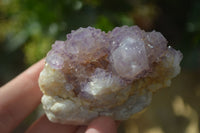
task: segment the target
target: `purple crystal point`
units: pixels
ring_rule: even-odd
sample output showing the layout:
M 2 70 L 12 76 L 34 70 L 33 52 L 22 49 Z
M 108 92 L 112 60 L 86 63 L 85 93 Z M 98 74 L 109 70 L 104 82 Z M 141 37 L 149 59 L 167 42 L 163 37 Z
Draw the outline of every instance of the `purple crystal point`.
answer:
M 113 64 L 113 67 L 115 70 L 121 77 L 132 80 L 133 79 L 140 73 L 145 70 L 149 69 L 149 63 L 147 57 L 146 49 L 145 48 L 145 44 L 143 40 L 145 32 L 139 29 L 140 28 L 136 26 L 132 27 L 124 26 L 120 28 L 119 27 L 115 28 L 110 34 L 110 36 L 113 42 L 115 42 L 115 46 L 113 46 L 111 57 L 111 59 L 110 59 Z
M 77 56 L 77 60 L 78 59 L 88 60 L 83 56 L 87 56 L 91 58 L 96 58 L 92 56 L 99 56 L 97 55 L 94 54 L 96 53 L 104 47 L 106 47 L 105 40 L 106 40 L 106 36 L 104 32 L 100 32 L 102 31 L 99 29 L 97 29 L 90 27 L 87 28 L 81 28 L 77 30 L 72 32 L 72 33 L 67 35 L 68 39 L 66 42 L 65 51 L 70 54 Z M 102 55 L 98 55 L 100 56 Z M 97 58 L 99 57 L 95 57 Z
M 56 41 L 52 46 L 52 50 L 48 52 L 46 59 L 46 61 L 50 66 L 51 64 L 52 68 L 57 69 L 62 69 L 64 66 L 64 58 L 65 60 L 64 49 L 63 51 L 64 45 L 65 47 L 64 41 Z

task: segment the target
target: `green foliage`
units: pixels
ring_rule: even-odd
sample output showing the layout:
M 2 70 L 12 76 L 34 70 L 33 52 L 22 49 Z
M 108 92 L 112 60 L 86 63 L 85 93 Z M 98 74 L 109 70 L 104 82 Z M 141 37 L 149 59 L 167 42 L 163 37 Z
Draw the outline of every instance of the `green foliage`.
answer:
M 110 20 L 107 20 L 109 19 L 104 16 L 99 16 L 96 24 L 95 27 L 107 32 L 110 30 L 112 30 L 114 27 L 112 23 L 111 24 Z

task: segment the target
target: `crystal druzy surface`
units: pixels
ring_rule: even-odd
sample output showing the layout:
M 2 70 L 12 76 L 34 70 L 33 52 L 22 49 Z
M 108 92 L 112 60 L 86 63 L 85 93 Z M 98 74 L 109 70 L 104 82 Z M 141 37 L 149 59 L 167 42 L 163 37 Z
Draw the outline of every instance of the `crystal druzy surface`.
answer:
M 153 92 L 161 88 L 169 86 L 172 78 L 176 76 L 180 71 L 180 67 L 179 65 L 182 58 L 181 52 L 174 49 L 167 45 L 167 41 L 163 35 L 159 32 L 154 31 L 150 32 L 146 32 L 142 30 L 137 26 L 128 27 L 127 25 L 122 27 L 118 27 L 107 33 L 100 31 L 102 30 L 89 27 L 85 28 L 81 28 L 68 34 L 66 41 L 57 41 L 52 45 L 52 49 L 48 53 L 46 59 L 46 64 L 39 78 L 39 84 L 41 89 L 44 94 L 42 98 L 43 107 L 49 120 L 54 122 L 76 124 L 86 124 L 98 116 L 110 116 L 116 120 L 126 120 L 136 113 L 139 112 L 151 103 L 152 92 Z

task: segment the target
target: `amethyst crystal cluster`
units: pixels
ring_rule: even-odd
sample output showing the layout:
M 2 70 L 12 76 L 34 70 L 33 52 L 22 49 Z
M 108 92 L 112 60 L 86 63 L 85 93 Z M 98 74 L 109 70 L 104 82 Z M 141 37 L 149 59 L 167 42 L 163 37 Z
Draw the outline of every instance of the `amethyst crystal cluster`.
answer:
M 148 32 L 143 31 L 137 26 L 128 27 L 127 25 L 122 27 L 118 27 L 107 33 L 100 31 L 102 30 L 89 27 L 85 28 L 81 28 L 68 34 L 66 41 L 56 41 L 47 55 L 45 68 L 41 73 L 39 79 L 39 84 L 41 89 L 44 94 L 42 98 L 43 107 L 49 120 L 54 122 L 76 124 L 86 124 L 98 116 L 110 116 L 117 120 L 126 120 L 136 113 L 139 112 L 151 103 L 152 92 L 153 92 L 161 88 L 169 86 L 171 79 L 177 75 L 180 71 L 180 67 L 179 65 L 182 58 L 181 52 L 174 49 L 167 45 L 167 41 L 161 33 L 156 31 Z

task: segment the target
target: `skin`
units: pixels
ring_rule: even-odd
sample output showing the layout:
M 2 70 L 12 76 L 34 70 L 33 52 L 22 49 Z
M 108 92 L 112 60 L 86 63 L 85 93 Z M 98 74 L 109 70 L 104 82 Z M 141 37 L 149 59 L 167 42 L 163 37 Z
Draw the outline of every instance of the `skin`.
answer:
M 0 132 L 4 133 L 8 133 L 13 131 L 16 127 L 18 125 L 40 104 L 40 101 L 42 94 L 39 88 L 38 83 L 38 78 L 40 73 L 44 67 L 45 61 L 41 60 L 29 68 L 12 80 L 0 88 Z M 108 117 L 100 117 L 94 120 L 87 126 L 81 126 L 67 125 L 55 123 L 50 122 L 45 115 L 43 115 L 37 120 L 27 129 L 26 133 L 36 133 L 40 132 L 57 133 L 109 133 L 116 133 L 117 131 L 117 126 L 115 121 Z

